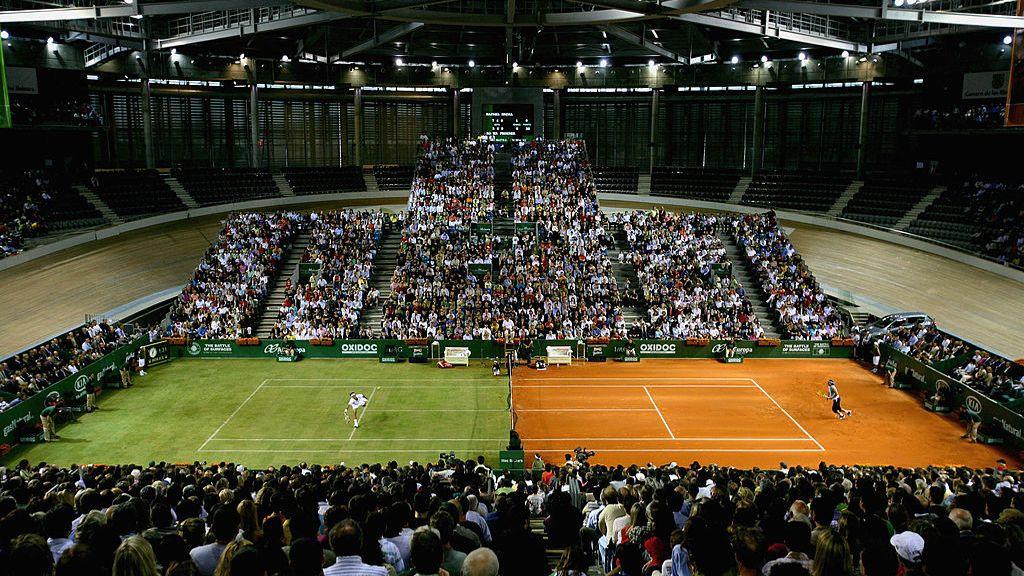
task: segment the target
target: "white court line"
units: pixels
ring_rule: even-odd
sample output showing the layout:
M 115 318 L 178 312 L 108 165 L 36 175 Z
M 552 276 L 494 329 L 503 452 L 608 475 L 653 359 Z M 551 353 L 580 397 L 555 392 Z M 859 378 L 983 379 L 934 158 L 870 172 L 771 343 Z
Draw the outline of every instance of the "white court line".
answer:
M 746 438 L 724 437 L 674 437 L 670 439 L 662 437 L 637 438 L 629 437 L 605 437 L 583 438 L 574 437 L 552 438 L 538 438 L 522 437 L 523 442 L 562 441 L 628 441 L 651 442 L 694 441 L 725 442 L 743 441 L 758 442 L 807 442 L 814 441 L 810 438 L 805 437 L 783 438 Z
M 206 440 L 197 451 L 201 451 L 224 427 L 256 394 L 259 390 L 263 388 L 267 381 L 265 378 L 252 392 L 224 421 Z
M 225 441 L 248 442 L 323 442 L 338 441 L 343 442 L 347 441 L 356 442 L 373 442 L 377 441 L 384 442 L 400 441 L 409 442 L 449 442 L 478 441 L 482 442 L 493 441 L 507 441 L 509 437 L 493 438 L 394 438 L 389 437 L 387 438 L 278 438 L 217 438 L 213 440 L 214 442 Z
M 513 388 L 518 389 L 545 388 L 561 388 L 580 389 L 603 388 L 647 388 L 642 384 L 595 384 L 587 386 L 581 385 L 555 384 L 538 385 L 524 384 L 513 384 Z M 659 384 L 652 386 L 657 389 L 674 388 L 712 388 L 735 389 L 751 389 L 757 387 L 752 385 L 730 385 L 708 384 Z
M 371 403 L 376 391 L 380 389 L 380 386 L 377 386 L 371 393 L 363 409 L 362 417 L 365 421 L 365 415 Z M 354 425 L 348 439 L 351 440 L 355 433 L 359 429 Z M 358 423 L 359 416 L 354 409 L 353 414 L 353 419 Z
M 666 420 L 652 396 L 646 386 L 644 386 L 643 389 L 650 401 L 658 415 L 662 421 L 671 438 L 675 440 L 675 435 L 669 426 Z
M 296 452 L 309 453 L 328 453 L 342 455 L 348 453 L 436 453 L 447 451 L 452 447 L 446 446 L 437 448 L 423 449 L 305 449 L 298 448 L 294 449 L 210 449 L 200 450 L 205 452 L 228 453 L 292 453 Z M 492 451 L 496 448 L 492 447 L 483 447 L 463 449 L 456 450 L 456 452 L 477 452 Z
M 536 438 L 523 437 L 523 441 L 636 441 L 651 442 L 696 441 L 731 442 L 737 441 L 766 442 L 810 442 L 814 439 L 806 437 L 774 438 L 698 437 L 676 437 L 672 439 L 663 437 L 582 437 Z M 439 442 L 506 441 L 507 437 L 495 438 L 389 438 L 352 438 L 352 442 L 396 441 L 413 442 L 420 442 L 435 441 Z M 349 438 L 214 438 L 213 442 L 229 441 L 242 442 L 314 442 L 349 441 Z
M 819 442 L 787 411 L 758 383 L 753 379 L 748 379 L 787 416 L 805 435 L 817 445 L 820 451 L 824 452 L 825 450 L 824 446 Z
M 768 453 L 791 452 L 821 452 L 817 449 L 792 449 L 782 448 L 760 449 L 729 449 L 707 448 L 679 448 L 659 449 L 645 448 L 623 449 L 607 449 L 593 448 L 599 453 L 653 452 L 674 453 L 688 452 L 686 453 L 699 452 L 724 453 Z M 572 451 L 568 449 L 560 449 L 528 450 L 529 452 L 552 453 L 564 453 Z
M 437 388 L 460 389 L 472 390 L 477 389 L 503 389 L 507 390 L 508 385 L 492 385 L 490 384 L 477 386 L 444 384 L 440 383 L 436 384 L 408 385 L 389 385 L 385 382 L 380 386 L 389 389 L 420 389 Z M 327 390 L 338 389 L 351 389 L 353 386 L 345 385 L 268 385 L 264 388 L 287 389 L 323 389 Z
M 421 382 L 425 379 L 422 377 L 377 377 L 374 378 L 366 377 L 364 378 L 269 378 L 268 381 L 414 381 Z M 482 382 L 487 380 L 487 378 L 480 378 L 476 379 L 470 378 L 447 378 L 446 381 L 451 382 Z
M 635 408 L 564 408 L 560 409 L 516 409 L 516 412 L 653 412 L 657 410 L 651 408 L 645 409 Z
M 636 380 L 645 381 L 682 380 L 713 381 L 750 381 L 750 377 L 625 377 L 610 376 L 606 377 L 571 377 L 539 378 L 524 378 L 520 381 L 549 381 L 556 380 L 579 381 L 608 380 L 617 380 L 632 381 Z

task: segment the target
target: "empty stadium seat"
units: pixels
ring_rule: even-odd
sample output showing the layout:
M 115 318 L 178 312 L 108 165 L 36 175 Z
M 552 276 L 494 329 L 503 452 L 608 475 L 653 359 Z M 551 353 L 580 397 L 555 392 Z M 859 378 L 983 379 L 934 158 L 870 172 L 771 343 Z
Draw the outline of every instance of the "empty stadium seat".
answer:
M 210 168 L 208 169 L 196 169 L 174 170 L 173 174 L 198 204 L 205 206 L 253 200 L 280 196 L 280 192 L 269 171 L 246 168 Z
M 827 212 L 851 183 L 853 177 L 842 175 L 827 175 L 816 172 L 786 172 L 771 171 L 758 174 L 751 182 L 741 201 L 741 204 L 770 208 L 808 212 Z
M 366 191 L 366 186 L 360 167 L 312 167 L 310 168 L 286 168 L 284 174 L 289 184 L 297 195 L 305 195 Z
M 662 166 L 653 168 L 651 179 L 651 195 L 676 197 L 715 202 L 726 202 L 735 188 L 740 178 L 740 172 L 733 170 L 727 170 Z
M 156 214 L 185 210 L 187 208 L 178 197 L 168 186 L 161 175 L 155 170 L 126 170 L 122 171 L 97 172 L 92 190 L 119 216 L 125 219 L 139 218 Z
M 593 167 L 592 173 L 595 186 L 597 193 L 603 193 L 636 194 L 639 177 L 639 169 L 635 167 Z

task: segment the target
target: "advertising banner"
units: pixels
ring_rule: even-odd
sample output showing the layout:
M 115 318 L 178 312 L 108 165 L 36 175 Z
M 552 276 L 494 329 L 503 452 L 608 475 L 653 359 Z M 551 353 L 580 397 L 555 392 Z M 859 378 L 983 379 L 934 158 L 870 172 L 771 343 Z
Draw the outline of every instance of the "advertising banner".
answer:
M 985 99 L 1006 98 L 1009 81 L 1009 73 L 1003 69 L 998 71 L 965 73 L 963 78 L 962 93 L 962 99 Z

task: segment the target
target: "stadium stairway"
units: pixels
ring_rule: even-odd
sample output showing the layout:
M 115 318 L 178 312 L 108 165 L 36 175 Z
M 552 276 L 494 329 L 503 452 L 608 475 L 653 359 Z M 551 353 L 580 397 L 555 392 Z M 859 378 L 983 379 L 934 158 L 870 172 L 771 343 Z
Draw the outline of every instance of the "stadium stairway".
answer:
M 612 272 L 618 286 L 620 294 L 628 290 L 640 295 L 639 283 L 636 270 L 631 262 L 619 262 L 619 254 L 623 252 L 629 252 L 629 246 L 625 234 L 621 229 L 614 232 L 615 248 L 609 251 L 608 256 L 612 263 Z M 622 309 L 623 319 L 629 327 L 639 319 L 647 317 L 646 312 L 642 307 L 635 305 L 623 305 Z
M 864 185 L 864 181 L 860 180 L 853 180 L 841 196 L 836 201 L 826 214 L 826 217 L 833 218 L 840 216 L 851 200 L 861 189 Z
M 637 187 L 637 195 L 650 195 L 651 191 L 651 177 L 650 173 L 642 173 L 638 176 Z
M 373 170 L 371 169 L 364 169 L 363 173 L 363 177 L 367 192 L 375 196 L 379 194 L 380 192 L 379 184 Z
M 753 179 L 749 177 L 741 177 L 738 181 L 728 200 L 729 203 L 734 204 L 739 204 Z
M 264 304 L 263 310 L 258 324 L 257 333 L 258 338 L 269 338 L 271 331 L 278 319 L 281 305 L 285 299 L 285 286 L 288 279 L 292 279 L 292 286 L 296 285 L 298 281 L 298 270 L 302 257 L 305 252 L 310 240 L 310 234 L 303 230 L 295 238 L 284 255 L 283 264 L 272 288 Z
M 894 225 L 894 229 L 905 231 L 909 228 L 911 224 L 943 194 L 947 190 L 947 186 L 936 186 L 926 195 L 910 210 Z
M 185 189 L 177 178 L 170 176 L 165 176 L 165 182 L 168 186 L 177 196 L 181 200 L 184 205 L 190 209 L 195 209 L 200 207 L 200 206 Z
M 100 212 L 107 221 L 114 225 L 123 224 L 124 220 L 119 216 L 101 199 L 91 190 L 87 187 L 82 185 L 74 185 L 73 189 L 90 203 L 96 210 Z
M 285 197 L 294 197 L 296 195 L 291 185 L 283 173 L 278 173 L 271 176 L 276 185 L 281 195 Z
M 387 301 L 391 294 L 391 283 L 397 264 L 397 254 L 402 236 L 401 231 L 391 230 L 384 230 L 374 262 L 369 285 L 378 289 L 380 293 L 377 306 L 363 310 L 360 316 L 360 330 L 363 334 L 371 330 L 376 334 L 380 329 L 380 323 L 383 316 L 383 303 Z
M 731 269 L 732 276 L 745 288 L 746 296 L 750 302 L 754 312 L 759 320 L 767 338 L 780 338 L 781 330 L 775 321 L 771 310 L 764 300 L 764 295 L 759 282 L 755 279 L 744 256 L 735 241 L 729 233 L 724 231 L 719 231 L 718 235 L 726 249 L 726 254 L 732 264 Z

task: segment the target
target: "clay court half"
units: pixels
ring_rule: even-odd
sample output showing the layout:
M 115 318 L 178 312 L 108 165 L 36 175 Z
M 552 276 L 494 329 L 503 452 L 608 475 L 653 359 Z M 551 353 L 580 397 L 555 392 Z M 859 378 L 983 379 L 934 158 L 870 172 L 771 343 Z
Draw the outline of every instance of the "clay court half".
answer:
M 528 453 L 539 453 L 546 461 L 559 462 L 577 446 L 596 451 L 595 463 L 698 462 L 747 467 L 786 464 L 816 465 L 821 461 L 837 464 L 883 464 L 903 466 L 947 465 L 992 466 L 999 457 L 1017 463 L 1013 455 L 994 447 L 970 444 L 958 439 L 965 429 L 957 418 L 924 411 L 919 396 L 883 386 L 880 378 L 851 360 L 747 360 L 742 364 L 726 365 L 713 360 L 644 360 L 638 364 L 611 362 L 552 367 L 545 371 L 517 370 L 512 383 L 518 430 Z M 855 411 L 852 417 L 840 422 L 830 411 L 831 403 L 822 397 L 828 378 L 837 379 L 844 406 Z

